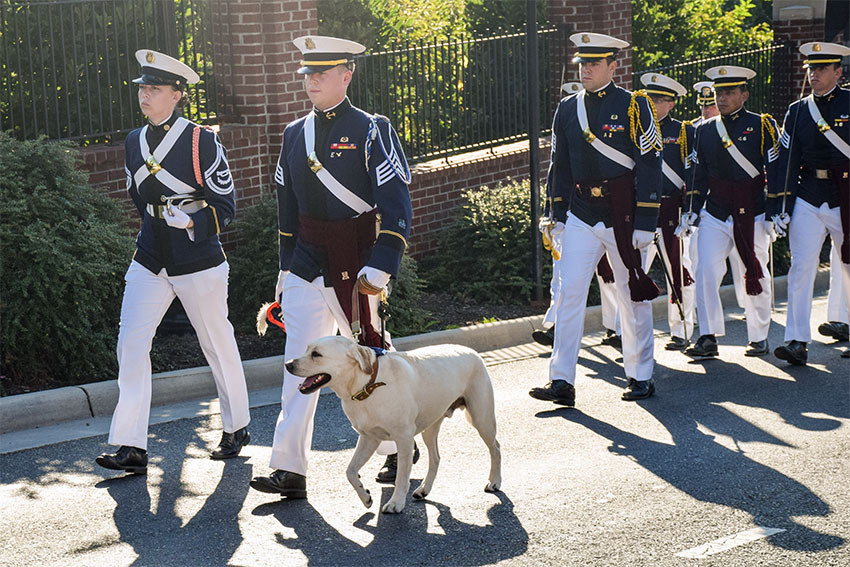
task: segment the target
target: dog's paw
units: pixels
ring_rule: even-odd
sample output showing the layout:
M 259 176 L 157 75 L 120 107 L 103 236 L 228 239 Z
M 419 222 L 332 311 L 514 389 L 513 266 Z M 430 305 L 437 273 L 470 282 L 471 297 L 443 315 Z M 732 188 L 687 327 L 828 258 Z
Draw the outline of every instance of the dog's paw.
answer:
M 395 502 L 391 500 L 386 504 L 382 508 L 382 513 L 389 514 L 396 514 L 401 513 L 404 508 L 404 502 Z
M 484 489 L 485 492 L 491 493 L 500 492 L 500 483 L 496 482 L 488 482 Z
M 366 508 L 370 508 L 373 502 L 370 491 L 369 490 L 365 490 L 365 495 L 361 495 L 361 500 Z
M 414 491 L 412 495 L 414 499 L 419 500 L 424 499 L 428 494 L 428 492 L 424 487 L 420 486 Z

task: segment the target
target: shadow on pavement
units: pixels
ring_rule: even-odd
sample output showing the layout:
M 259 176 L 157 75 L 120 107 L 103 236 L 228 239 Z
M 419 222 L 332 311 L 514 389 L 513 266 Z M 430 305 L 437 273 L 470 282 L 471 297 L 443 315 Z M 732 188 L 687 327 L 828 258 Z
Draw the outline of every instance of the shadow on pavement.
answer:
M 559 417 L 581 425 L 612 442 L 609 451 L 633 459 L 641 466 L 697 500 L 723 505 L 749 513 L 757 525 L 789 530 L 768 538 L 773 545 L 790 550 L 813 551 L 833 549 L 846 543 L 844 538 L 815 531 L 793 519 L 799 516 L 827 516 L 831 511 L 830 506 L 802 483 L 748 457 L 737 443 L 753 441 L 787 447 L 791 445 L 719 404 L 728 403 L 774 411 L 790 425 L 806 431 L 830 431 L 842 426 L 838 418 L 848 418 L 847 379 L 835 372 L 806 367 L 795 369 L 793 380 L 758 375 L 740 365 L 717 360 L 711 361 L 711 372 L 700 375 L 662 367 L 664 379 L 657 380 L 658 388 L 655 396 L 637 403 L 661 423 L 672 436 L 674 444 L 656 442 L 617 428 L 577 409 L 566 408 L 537 413 L 537 417 Z M 737 450 L 732 450 L 717 442 L 714 435 L 700 431 L 700 427 L 733 439 Z M 608 365 L 585 360 L 602 378 Z M 607 381 L 620 384 L 616 378 Z
M 185 525 L 178 508 L 180 499 L 198 497 L 182 479 L 183 465 L 188 459 L 169 459 L 168 463 L 159 463 L 163 468 L 162 483 L 157 487 L 159 492 L 155 512 L 151 512 L 151 498 L 147 475 L 127 475 L 106 479 L 96 484 L 97 488 L 105 488 L 116 503 L 113 517 L 121 542 L 131 545 L 138 556 L 132 566 L 158 565 L 181 556 L 200 558 L 213 556 L 225 562 L 231 558 L 243 541 L 239 523 L 239 515 L 248 492 L 252 468 L 245 457 L 226 460 L 219 481 L 212 493 L 206 497 L 201 507 Z
M 445 562 L 447 553 L 451 553 L 451 564 L 473 566 L 493 564 L 503 560 L 522 555 L 528 548 L 528 535 L 515 514 L 513 502 L 502 492 L 494 494 L 500 502 L 490 507 L 486 514 L 491 524 L 482 526 L 461 522 L 454 518 L 448 506 L 428 500 L 414 502 L 410 500 L 401 515 L 379 515 L 376 527 L 367 524 L 375 518 L 374 512 L 367 512 L 354 523 L 355 528 L 369 532 L 373 537 L 372 541 L 364 546 L 345 537 L 329 524 L 307 500 L 298 500 L 263 504 L 254 509 L 253 514 L 260 516 L 273 515 L 281 525 L 296 531 L 296 538 L 286 538 L 278 534 L 278 542 L 287 548 L 300 550 L 306 557 L 309 565 L 334 565 L 338 564 L 375 566 L 428 565 Z M 437 522 L 445 534 L 427 533 L 428 521 L 426 510 L 430 506 L 437 510 Z M 385 487 L 383 500 L 388 500 L 392 487 Z

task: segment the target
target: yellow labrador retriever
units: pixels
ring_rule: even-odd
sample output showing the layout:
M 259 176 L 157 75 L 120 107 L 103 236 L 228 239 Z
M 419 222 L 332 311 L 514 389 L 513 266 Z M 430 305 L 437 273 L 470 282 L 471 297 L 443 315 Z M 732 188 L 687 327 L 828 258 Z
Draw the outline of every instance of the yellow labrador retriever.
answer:
M 461 345 L 440 345 L 403 352 L 388 352 L 379 356 L 375 349 L 361 346 L 344 337 L 325 337 L 308 346 L 305 354 L 286 363 L 287 371 L 306 380 L 298 388 L 307 395 L 327 384 L 342 400 L 342 409 L 359 435 L 354 454 L 347 469 L 347 477 L 365 506 L 370 507 L 373 499 L 360 480 L 358 472 L 373 454 L 382 440 L 394 440 L 398 448 L 398 465 L 396 482 L 391 499 L 382 508 L 383 513 L 400 513 L 404 508 L 409 487 L 415 435 L 420 433 L 428 450 L 429 465 L 426 477 L 413 493 L 414 499 L 422 499 L 430 492 L 439 464 L 437 437 L 442 421 L 458 408 L 465 408 L 468 418 L 488 447 L 490 455 L 489 481 L 484 490 L 488 492 L 498 491 L 501 483 L 501 455 L 496 433 L 493 389 L 483 361 L 475 351 Z

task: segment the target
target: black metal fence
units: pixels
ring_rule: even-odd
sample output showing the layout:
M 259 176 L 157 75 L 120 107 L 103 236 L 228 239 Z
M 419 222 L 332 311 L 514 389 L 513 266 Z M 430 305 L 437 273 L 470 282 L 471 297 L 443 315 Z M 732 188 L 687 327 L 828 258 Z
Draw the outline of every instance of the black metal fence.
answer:
M 0 128 L 20 139 L 31 139 L 43 135 L 50 138 L 104 141 L 137 127 L 142 119 L 132 81 L 140 72 L 133 53 L 140 48 L 153 49 L 171 54 L 188 64 L 200 74 L 202 82 L 188 90 L 189 105 L 185 111 L 189 118 L 202 122 L 214 121 L 220 105 L 212 62 L 212 41 L 226 41 L 229 30 L 216 29 L 212 16 L 212 0 L 84 0 L 18 1 L 1 0 L 0 5 Z
M 528 133 L 527 107 L 526 46 L 525 31 L 482 38 L 460 38 L 437 43 L 407 43 L 390 50 L 359 56 L 349 93 L 352 103 L 371 112 L 387 115 L 396 127 L 411 162 L 455 154 L 523 139 Z M 554 106 L 559 99 L 561 58 L 565 57 L 566 30 L 548 26 L 538 31 L 540 82 L 540 124 L 542 134 L 550 130 Z
M 635 89 L 643 87 L 639 79 L 642 74 L 653 72 L 669 76 L 690 90 L 690 94 L 688 98 L 679 102 L 671 112 L 672 116 L 680 120 L 691 119 L 699 116 L 700 111 L 696 104 L 696 93 L 692 88 L 694 83 L 707 80 L 704 72 L 713 66 L 730 65 L 747 67 L 758 73 L 749 85 L 750 95 L 745 107 L 754 112 L 769 112 L 781 122 L 788 104 L 798 96 L 791 82 L 791 44 L 778 43 L 761 49 L 755 49 L 715 56 L 668 66 L 635 71 L 633 76 Z

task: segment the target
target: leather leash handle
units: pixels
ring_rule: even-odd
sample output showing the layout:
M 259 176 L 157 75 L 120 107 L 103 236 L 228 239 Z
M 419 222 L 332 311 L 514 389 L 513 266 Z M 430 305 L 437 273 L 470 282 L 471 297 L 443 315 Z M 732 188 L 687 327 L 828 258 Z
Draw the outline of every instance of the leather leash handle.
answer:
M 360 316 L 359 295 L 357 282 L 355 281 L 352 294 L 352 307 L 351 311 L 352 315 L 351 325 L 351 329 L 355 342 L 359 342 L 359 338 L 362 332 L 360 321 Z

